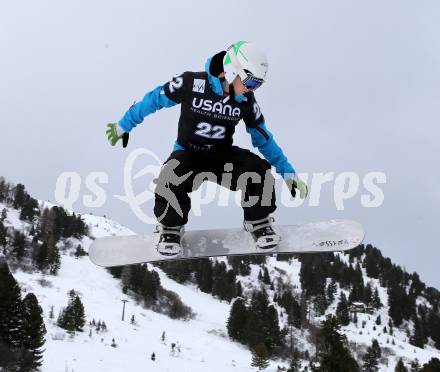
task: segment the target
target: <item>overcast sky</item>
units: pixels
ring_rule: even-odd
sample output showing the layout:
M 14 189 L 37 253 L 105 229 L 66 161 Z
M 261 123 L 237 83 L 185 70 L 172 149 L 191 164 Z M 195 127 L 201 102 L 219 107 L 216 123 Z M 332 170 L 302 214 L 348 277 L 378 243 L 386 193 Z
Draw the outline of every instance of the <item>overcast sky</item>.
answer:
M 279 223 L 286 224 L 337 218 L 351 218 L 363 223 L 367 231 L 367 239 L 410 272 L 417 270 L 428 284 L 440 287 L 438 228 L 440 221 L 439 169 L 440 67 L 440 4 L 437 0 L 303 1 L 143 1 L 139 0 L 119 1 L 70 1 L 25 0 L 0 3 L 0 104 L 1 124 L 0 147 L 0 174 L 15 183 L 24 183 L 34 198 L 54 200 L 55 180 L 64 171 L 78 172 L 83 180 L 92 171 L 108 172 L 107 201 L 101 208 L 87 208 L 79 201 L 73 205 L 75 210 L 110 216 L 140 233 L 151 231 L 152 227 L 142 225 L 127 204 L 112 196 L 124 194 L 122 169 L 131 150 L 143 147 L 150 149 L 163 161 L 168 156 L 177 133 L 178 108 L 163 110 L 150 117 L 132 132 L 129 149 L 111 148 L 105 138 L 105 123 L 118 121 L 134 100 L 140 100 L 146 92 L 185 70 L 201 71 L 207 57 L 241 39 L 253 41 L 267 53 L 270 65 L 269 80 L 256 94 L 268 126 L 298 172 L 357 172 L 361 178 L 370 171 L 385 172 L 388 181 L 382 188 L 386 199 L 380 208 L 362 208 L 360 198 L 363 189 L 338 212 L 333 201 L 331 184 L 324 186 L 320 206 L 293 208 L 279 206 L 275 216 Z M 239 207 L 221 208 L 212 205 L 204 208 L 202 217 L 192 216 L 188 228 L 232 227 L 241 225 L 242 214 Z M 250 140 L 242 125 L 237 129 L 235 144 L 250 148 Z M 151 201 L 143 206 L 146 211 L 153 206 Z M 89 192 L 82 187 L 80 197 Z

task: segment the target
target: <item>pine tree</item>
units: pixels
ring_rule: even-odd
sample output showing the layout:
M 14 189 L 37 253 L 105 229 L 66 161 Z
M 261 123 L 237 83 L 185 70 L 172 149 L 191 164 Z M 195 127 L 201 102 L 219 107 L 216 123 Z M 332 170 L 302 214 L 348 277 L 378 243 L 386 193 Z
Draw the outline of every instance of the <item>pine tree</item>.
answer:
M 154 351 L 151 355 L 151 360 L 154 361 L 156 360 L 156 357 Z
M 382 307 L 383 306 L 381 302 L 379 294 L 378 289 L 376 286 L 375 289 L 373 296 L 372 305 L 375 309 L 378 309 Z
M 5 247 L 7 243 L 6 239 L 7 235 L 5 225 L 4 227 L 3 221 L 0 220 L 0 246 L 4 248 Z
M 371 346 L 367 348 L 367 351 L 363 358 L 363 362 L 362 371 L 367 372 L 375 372 L 379 371 L 378 363 L 381 356 L 381 350 L 377 340 L 373 338 L 372 344 Z
M 69 291 L 69 300 L 68 304 L 66 308 L 62 310 L 57 322 L 58 326 L 64 329 L 70 333 L 74 333 L 76 331 L 82 331 L 85 323 L 85 316 L 84 307 L 79 296 L 78 296 L 74 290 Z
M 130 323 L 133 325 L 137 322 L 135 322 L 135 317 L 136 316 L 132 315 Z
M 4 343 L 0 341 L 0 371 L 19 371 L 20 362 L 20 357 L 19 353 L 15 350 L 11 348 L 11 346 Z
M 414 272 L 411 277 L 411 284 L 410 289 L 409 291 L 411 295 L 415 297 L 415 298 L 419 296 L 425 288 L 426 286 L 420 279 L 418 273 Z
M 14 231 L 13 247 L 13 251 L 17 259 L 20 260 L 22 259 L 25 253 L 25 244 L 26 238 L 24 234 L 17 230 Z
M 1 214 L 0 218 L 0 222 L 4 222 L 7 217 L 7 209 L 5 208 L 3 208 Z
M 236 297 L 242 297 L 243 293 L 243 291 L 242 286 L 240 281 L 237 281 L 236 284 L 236 289 L 235 291 Z
M 6 182 L 4 178 L 0 176 L 0 202 L 3 202 L 5 200 L 7 192 L 6 188 L 7 186 Z
M 75 326 L 73 316 L 70 307 L 65 307 L 67 308 L 62 309 L 58 317 L 57 321 L 57 325 L 61 328 L 65 330 L 69 333 L 74 333 L 75 329 Z
M 257 344 L 252 352 L 252 359 L 251 366 L 254 367 L 258 368 L 259 371 L 266 369 L 269 365 L 269 359 L 268 352 L 264 343 L 261 342 Z
M 55 237 L 55 218 L 56 218 L 55 214 L 54 209 L 51 209 L 45 208 L 41 214 L 40 221 L 38 228 L 38 234 L 41 238 L 44 242 L 49 234 L 50 234 Z
M 421 371 L 421 367 L 419 362 L 417 358 L 413 361 L 412 360 L 411 366 L 411 370 L 409 371 L 414 372 L 419 372 Z
M 11 273 L 6 263 L 0 260 L 0 370 L 11 371 L 20 371 L 20 364 L 25 360 L 27 361 L 29 356 L 22 344 L 23 318 L 23 306 L 21 298 L 20 288 Z
M 33 255 L 34 262 L 38 269 L 42 271 L 46 270 L 48 266 L 48 247 L 47 243 L 43 241 L 42 245 L 37 245 L 35 254 Z
M 150 271 L 145 267 L 143 267 L 141 275 L 142 281 L 141 293 L 146 304 L 153 303 L 157 300 L 158 296 L 158 291 L 160 287 L 160 279 L 158 273 L 154 270 Z
M 28 293 L 23 301 L 24 316 L 23 333 L 23 345 L 30 353 L 32 358 L 29 363 L 25 366 L 22 365 L 22 369 L 34 370 L 38 368 L 42 365 L 43 352 L 42 348 L 45 342 L 44 337 L 46 333 L 46 329 L 43 321 L 42 314 L 43 312 L 39 304 L 37 299 L 33 293 Z
M 250 305 L 247 314 L 246 324 L 244 332 L 246 343 L 252 347 L 256 345 L 260 342 L 264 342 L 269 353 L 273 352 L 274 348 L 282 343 L 281 336 L 281 332 L 279 328 L 278 315 L 277 311 L 271 304 L 269 307 L 269 302 L 267 294 L 263 286 L 262 290 L 253 292 Z
M 61 266 L 61 259 L 58 247 L 52 234 L 49 234 L 47 238 L 47 247 L 48 251 L 47 256 L 47 263 L 50 274 L 55 275 L 57 274 Z
M 440 360 L 437 358 L 431 358 L 429 362 L 423 365 L 423 367 L 421 370 L 421 372 L 436 372 L 440 371 Z
M 132 280 L 132 267 L 131 265 L 127 265 L 122 268 L 122 270 L 120 278 L 121 278 L 122 290 L 123 293 L 126 294 L 128 290 L 131 286 Z
M 267 268 L 265 265 L 264 270 L 263 279 L 263 283 L 267 285 L 270 285 L 271 282 L 269 273 Z
M 83 257 L 81 256 L 86 256 L 87 254 L 87 252 L 83 249 L 81 245 L 79 244 L 76 249 L 74 254 L 76 258 Z
M 429 335 L 432 339 L 434 341 L 435 345 L 436 348 L 440 349 L 440 315 L 438 314 L 438 310 L 434 309 L 433 309 L 428 313 L 427 317 L 427 321 L 426 326 L 427 330 L 429 330 Z
M 309 312 L 309 309 L 307 297 L 306 293 L 304 291 L 301 293 L 300 300 L 300 314 L 301 324 L 301 328 L 305 327 L 309 322 L 308 316 Z
M 35 216 L 39 215 L 39 206 L 38 201 L 34 199 L 28 195 L 26 195 L 25 200 L 22 205 L 19 218 L 22 220 L 26 220 L 32 222 Z
M 323 294 L 325 295 L 327 277 L 327 273 L 329 264 L 329 256 L 322 254 L 310 254 L 312 255 L 302 256 L 301 259 L 300 280 L 303 291 L 306 291 L 308 298 L 312 298 L 314 296 Z
M 16 210 L 17 209 L 21 208 L 26 198 L 27 192 L 26 194 L 25 188 L 23 184 L 17 184 L 14 189 L 13 206 Z
M 368 347 L 366 353 L 363 358 L 363 362 L 362 371 L 365 372 L 378 372 L 379 370 L 378 363 L 378 359 L 374 351 L 371 347 Z
M 379 344 L 377 339 L 374 339 L 373 338 L 371 347 L 377 357 L 377 358 L 381 358 L 382 354 L 382 351 Z
M 347 341 L 345 335 L 340 334 L 340 326 L 337 317 L 333 316 L 328 316 L 326 320 L 322 322 L 321 327 L 317 335 L 317 341 L 318 357 L 320 362 L 320 366 L 317 370 L 317 372 L 337 371 L 352 372 L 359 372 L 359 367 L 347 348 Z
M 85 312 L 84 307 L 79 296 L 77 294 L 73 302 L 74 317 L 75 323 L 75 330 L 78 331 L 82 332 L 85 324 Z M 106 328 L 105 323 L 103 323 L 104 330 Z
M 389 323 L 388 321 L 389 329 L 389 333 L 392 337 L 393 333 L 393 323 L 391 318 L 389 318 Z
M 414 328 L 414 332 L 412 336 L 411 334 L 410 341 L 410 343 L 415 346 L 422 348 L 424 348 L 425 344 L 429 341 L 428 340 L 422 321 L 415 315 L 413 317 Z
M 331 303 L 333 302 L 335 298 L 335 294 L 337 290 L 337 286 L 336 282 L 334 278 L 332 278 L 330 283 L 327 288 L 327 298 L 329 303 Z
M 235 291 L 236 289 L 236 278 L 235 274 L 233 270 L 226 270 L 226 266 L 223 261 L 219 266 L 214 265 L 222 269 L 219 271 L 213 270 L 213 287 L 212 294 L 218 297 L 223 300 L 230 302 L 236 295 Z
M 301 366 L 300 354 L 298 349 L 294 348 L 290 360 L 289 368 L 288 368 L 287 372 L 300 372 Z
M 266 321 L 268 333 L 267 331 L 267 337 L 265 338 L 265 342 L 269 350 L 269 351 L 273 351 L 275 347 L 281 345 L 282 342 L 281 333 L 279 326 L 279 319 L 278 312 L 274 306 L 270 305 L 268 308 Z
M 355 283 L 352 288 L 349 294 L 348 302 L 352 303 L 358 301 L 363 301 L 364 299 L 364 293 L 365 289 L 363 283 Z
M 336 315 L 338 318 L 339 323 L 344 326 L 348 325 L 350 321 L 348 306 L 347 300 L 345 294 L 341 290 L 340 296 L 340 300 L 337 306 L 336 313 Z
M 246 337 L 245 332 L 246 322 L 248 318 L 248 311 L 245 302 L 242 298 L 237 298 L 232 304 L 229 316 L 227 323 L 228 335 L 233 339 L 243 343 L 246 341 Z
M 195 274 L 196 281 L 201 291 L 207 293 L 211 293 L 213 288 L 213 269 L 211 260 L 208 258 L 204 258 L 199 260 L 198 260 L 197 264 L 198 268 Z
M 376 325 L 381 325 L 381 317 L 382 316 L 378 315 L 375 322 Z
M 288 324 L 294 326 L 299 329 L 301 328 L 301 310 L 300 306 L 296 300 L 293 296 L 291 291 L 289 290 L 282 294 L 279 298 L 273 300 L 274 302 L 278 302 L 280 306 L 284 307 L 287 313 L 288 317 Z
M 317 316 L 319 316 L 324 315 L 326 310 L 328 306 L 328 304 L 325 292 L 322 292 L 318 294 L 313 298 L 314 311 L 315 310 Z
M 232 267 L 236 275 L 247 276 L 249 275 L 251 271 L 250 262 L 249 256 L 230 256 L 227 258 L 228 262 Z
M 368 305 L 370 305 L 373 301 L 373 294 L 371 282 L 368 282 L 366 286 L 365 287 L 363 298 L 363 302 Z
M 415 299 L 407 295 L 406 288 L 399 284 L 397 285 L 392 285 L 388 289 L 388 296 L 389 314 L 393 321 L 396 326 L 401 326 L 403 319 L 409 320 L 410 316 L 415 312 Z
M 376 279 L 379 278 L 380 270 L 378 264 L 378 258 L 371 246 L 367 247 L 366 254 L 365 256 L 364 263 L 366 270 L 367 276 L 371 277 Z
M 405 366 L 401 358 L 400 358 L 397 364 L 396 363 L 395 372 L 408 372 L 408 370 Z
M 22 344 L 23 320 L 23 304 L 21 298 L 21 291 L 19 286 L 9 269 L 8 265 L 4 262 L 0 261 L 0 342 L 12 348 L 19 348 Z

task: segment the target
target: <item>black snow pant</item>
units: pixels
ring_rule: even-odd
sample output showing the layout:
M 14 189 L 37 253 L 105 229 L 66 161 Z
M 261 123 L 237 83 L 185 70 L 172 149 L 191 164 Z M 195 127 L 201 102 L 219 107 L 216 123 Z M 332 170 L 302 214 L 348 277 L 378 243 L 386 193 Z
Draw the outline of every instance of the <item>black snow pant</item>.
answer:
M 201 151 L 179 150 L 172 152 L 170 156 L 165 163 L 156 182 L 154 214 L 161 224 L 171 227 L 185 225 L 188 220 L 188 216 L 191 206 L 191 201 L 188 193 L 198 189 L 204 180 L 208 180 L 221 185 L 233 191 L 242 190 L 241 204 L 244 212 L 244 219 L 248 221 L 255 221 L 265 218 L 276 209 L 275 200 L 274 179 L 270 171 L 271 166 L 268 162 L 250 151 L 234 146 L 218 151 Z

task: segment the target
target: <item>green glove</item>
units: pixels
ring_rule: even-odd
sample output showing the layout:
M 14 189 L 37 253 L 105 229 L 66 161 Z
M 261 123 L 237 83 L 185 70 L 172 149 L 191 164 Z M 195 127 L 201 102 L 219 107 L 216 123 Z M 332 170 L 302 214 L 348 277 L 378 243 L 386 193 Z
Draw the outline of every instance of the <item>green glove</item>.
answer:
M 308 188 L 305 182 L 304 182 L 296 175 L 288 177 L 287 178 L 286 176 L 285 181 L 291 194 L 294 199 L 295 197 L 297 192 L 299 192 L 299 195 L 301 199 L 305 199 L 308 195 Z
M 124 132 L 120 126 L 116 123 L 109 123 L 108 125 L 107 123 L 107 128 L 106 132 L 107 138 L 111 145 L 114 146 L 119 140 L 123 138 Z

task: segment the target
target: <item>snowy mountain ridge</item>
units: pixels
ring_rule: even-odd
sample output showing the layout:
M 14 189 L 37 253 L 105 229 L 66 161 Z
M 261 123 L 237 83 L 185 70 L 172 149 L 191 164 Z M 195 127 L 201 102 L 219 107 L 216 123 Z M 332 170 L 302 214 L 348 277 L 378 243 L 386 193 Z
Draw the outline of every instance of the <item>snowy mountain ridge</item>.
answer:
M 159 268 L 148 265 L 149 270 L 157 270 L 163 287 L 178 294 L 186 305 L 191 307 L 196 316 L 188 321 L 175 320 L 147 309 L 122 293 L 120 280 L 116 279 L 105 269 L 95 266 L 85 257 L 76 258 L 72 252 L 79 243 L 86 251 L 94 238 L 110 235 L 130 235 L 134 232 L 116 222 L 106 218 L 92 215 L 81 215 L 89 228 L 89 235 L 81 239 L 69 238 L 61 243 L 61 268 L 56 276 L 43 274 L 37 271 L 29 272 L 18 269 L 12 273 L 22 289 L 22 295 L 33 291 L 43 309 L 47 331 L 43 367 L 43 372 L 68 371 L 100 371 L 119 372 L 128 368 L 132 371 L 226 371 L 256 371 L 250 366 L 251 354 L 248 348 L 230 339 L 226 327 L 231 305 L 202 292 L 193 284 L 180 284 L 171 279 Z M 374 337 L 387 354 L 381 361 L 380 371 L 393 371 L 398 359 L 402 358 L 409 363 L 416 358 L 422 365 L 434 357 L 440 358 L 440 351 L 434 347 L 432 341 L 423 349 L 410 345 L 404 329 L 413 327 L 411 322 L 405 322 L 402 327 L 394 329 L 393 336 L 383 332 L 383 326 L 388 324 L 387 288 L 381 287 L 378 279 L 368 278 L 363 268 L 363 279 L 365 283 L 371 280 L 378 289 L 381 301 L 384 306 L 373 314 L 359 313 L 357 325 L 351 324 L 341 328 L 348 338 L 351 350 L 360 357 Z M 50 319 L 51 307 L 56 316 L 66 306 L 68 292 L 74 288 L 82 299 L 86 312 L 87 323 L 83 332 L 77 332 L 73 338 L 56 325 L 56 319 Z M 301 264 L 296 258 L 290 261 L 277 261 L 275 257 L 267 257 L 266 266 L 274 282 L 292 287 L 293 294 L 301 294 L 300 274 Z M 19 211 L 5 204 L 0 203 L 0 210 L 6 209 L 5 227 L 21 231 L 28 235 L 32 224 L 20 220 Z M 261 285 L 259 280 L 260 266 L 253 264 L 249 275 L 238 277 L 245 296 Z M 295 345 L 302 351 L 307 350 L 311 356 L 315 353 L 313 338 L 308 331 L 292 329 Z M 277 371 L 278 366 L 287 367 L 287 361 L 272 360 L 266 371 Z M 92 320 L 106 322 L 107 331 L 96 331 L 95 327 L 88 325 Z M 287 315 L 282 307 L 274 303 L 279 313 L 281 326 L 287 325 Z M 315 317 L 312 311 L 309 315 L 313 323 L 318 324 L 325 316 Z M 326 309 L 326 314 L 335 312 L 338 299 Z M 125 311 L 125 321 L 121 321 L 123 300 L 128 300 Z M 382 320 L 382 326 L 374 325 L 378 314 Z M 49 202 L 40 203 L 40 207 L 52 207 Z M 347 255 L 338 254 L 342 261 L 348 261 Z M 267 287 L 269 298 L 273 298 L 274 292 Z M 420 297 L 417 301 L 425 304 L 426 300 Z M 133 315 L 135 320 L 134 325 L 129 321 Z M 150 357 L 154 352 L 155 360 Z

